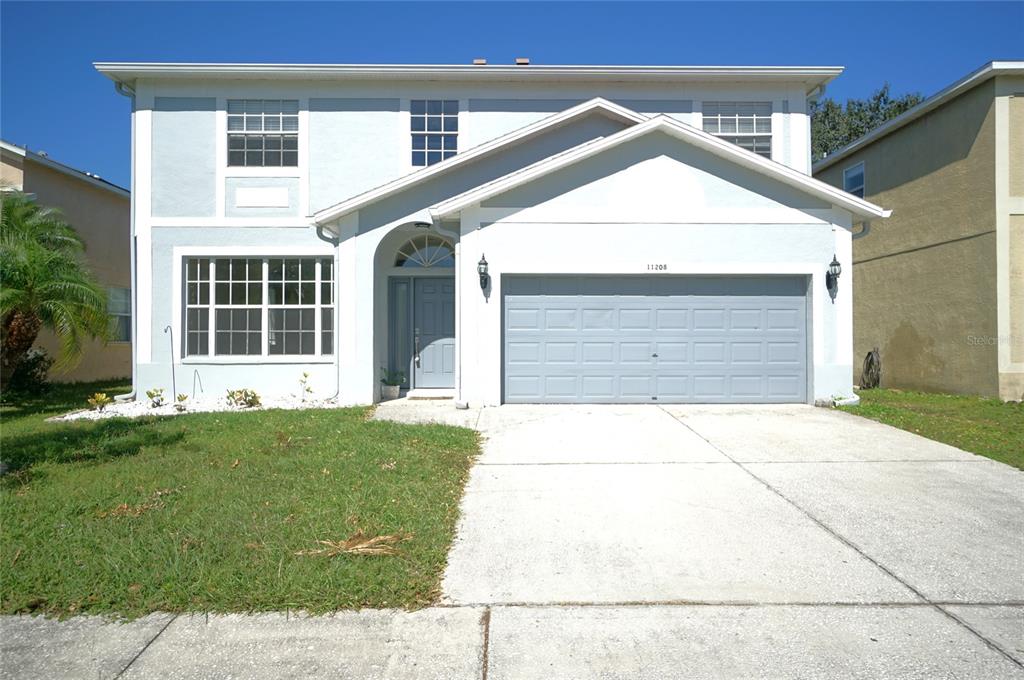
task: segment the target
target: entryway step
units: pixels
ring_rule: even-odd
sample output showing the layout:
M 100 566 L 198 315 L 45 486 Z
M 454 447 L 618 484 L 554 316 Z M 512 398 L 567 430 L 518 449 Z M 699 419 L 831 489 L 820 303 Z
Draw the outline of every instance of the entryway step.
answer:
M 430 400 L 453 399 L 456 392 L 452 389 L 422 388 L 410 390 L 405 396 L 410 400 Z

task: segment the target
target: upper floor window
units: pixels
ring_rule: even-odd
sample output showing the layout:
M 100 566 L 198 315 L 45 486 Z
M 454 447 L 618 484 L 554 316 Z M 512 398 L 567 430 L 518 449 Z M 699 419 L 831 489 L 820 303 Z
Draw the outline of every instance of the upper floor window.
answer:
M 428 166 L 453 156 L 457 153 L 459 100 L 411 100 L 410 105 L 412 145 L 412 166 Z
M 772 133 L 771 120 L 772 107 L 771 102 L 703 102 L 703 130 L 760 155 L 771 158 Z
M 863 199 L 865 191 L 865 180 L 864 163 L 860 162 L 855 165 L 845 169 L 843 172 L 843 189 L 847 192 Z
M 287 100 L 244 99 L 227 101 L 228 124 L 228 166 L 298 166 L 298 100 Z

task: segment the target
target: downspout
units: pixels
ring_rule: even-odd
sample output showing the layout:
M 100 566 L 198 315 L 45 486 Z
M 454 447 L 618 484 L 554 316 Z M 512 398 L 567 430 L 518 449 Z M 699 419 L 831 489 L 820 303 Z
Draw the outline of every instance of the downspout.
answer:
M 131 299 L 132 309 L 131 322 L 132 384 L 131 391 L 126 394 L 115 396 L 115 400 L 121 402 L 131 401 L 135 399 L 137 394 L 137 347 L 138 329 L 137 325 L 138 313 L 137 286 L 137 239 L 135 232 L 136 197 L 135 188 L 135 117 L 136 109 L 135 90 L 124 83 L 117 81 L 114 84 L 116 92 L 120 95 L 128 97 L 131 101 L 131 152 L 130 175 L 130 265 Z
M 333 346 L 333 354 L 335 361 L 335 378 L 336 386 L 333 395 L 329 396 L 328 400 L 337 399 L 340 393 L 340 326 L 339 322 L 340 310 L 340 297 L 339 292 L 341 277 L 340 277 L 338 252 L 341 238 L 329 235 L 322 225 L 316 224 L 316 236 L 320 239 L 331 244 L 334 248 L 333 258 L 334 264 L 334 303 L 333 307 L 334 312 L 332 340 Z
M 461 238 L 458 232 L 445 229 L 441 226 L 440 217 L 431 211 L 432 228 L 438 233 L 449 238 L 455 250 L 456 275 L 457 279 L 455 288 L 456 300 L 456 326 L 457 372 L 456 392 L 454 402 L 456 409 L 467 409 L 469 404 L 462 399 L 462 335 L 461 322 L 462 318 L 461 289 L 461 278 L 458 271 L 461 261 Z

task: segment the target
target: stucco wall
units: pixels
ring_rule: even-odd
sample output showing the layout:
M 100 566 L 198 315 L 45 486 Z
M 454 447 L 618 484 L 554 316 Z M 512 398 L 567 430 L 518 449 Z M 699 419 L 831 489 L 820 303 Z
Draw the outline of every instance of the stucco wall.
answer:
M 40 205 L 58 207 L 85 243 L 87 263 L 103 287 L 130 288 L 130 199 L 74 178 L 62 172 L 27 159 L 24 166 L 24 187 L 26 192 L 34 193 Z M 82 361 L 75 367 L 66 371 L 52 371 L 51 378 L 58 381 L 85 381 L 112 378 L 123 378 L 131 375 L 131 343 L 90 341 L 85 343 Z M 60 344 L 56 337 L 44 330 L 36 344 L 56 358 L 60 352 Z
M 882 386 L 998 396 L 997 350 L 987 339 L 997 336 L 995 186 L 993 83 L 989 81 L 862 149 L 815 176 L 841 188 L 843 168 L 865 162 L 865 199 L 894 210 L 891 218 L 872 223 L 864 236 L 853 240 L 854 332 L 854 380 L 860 381 L 860 361 L 875 346 L 882 355 Z
M 1017 95 L 1009 97 L 1008 107 L 1009 115 L 1009 145 L 1010 149 L 1008 169 L 1009 173 L 1009 195 L 1017 197 L 1024 197 L 1024 92 Z M 1020 88 L 1024 90 L 1024 84 Z
M 152 118 L 152 213 L 153 217 L 214 216 L 216 208 L 216 99 L 211 97 L 155 97 Z
M 5 150 L 0 150 L 0 186 L 9 187 L 20 189 L 23 182 L 23 169 L 24 159 L 20 156 Z
M 139 363 L 136 378 L 139 391 L 160 387 L 171 393 L 172 337 L 165 329 L 169 325 L 173 330 L 173 360 L 178 392 L 192 395 L 193 385 L 202 386 L 202 395 L 220 397 L 227 389 L 252 388 L 262 395 L 298 394 L 298 381 L 303 372 L 310 373 L 310 384 L 317 398 L 333 395 L 338 387 L 335 356 L 314 356 L 281 361 L 257 357 L 182 357 L 183 319 L 181 296 L 183 287 L 181 265 L 183 257 L 331 256 L 334 251 L 329 244 L 317 238 L 309 228 L 257 228 L 162 227 L 153 231 L 151 256 L 154 282 L 150 333 L 152 340 L 151 360 Z

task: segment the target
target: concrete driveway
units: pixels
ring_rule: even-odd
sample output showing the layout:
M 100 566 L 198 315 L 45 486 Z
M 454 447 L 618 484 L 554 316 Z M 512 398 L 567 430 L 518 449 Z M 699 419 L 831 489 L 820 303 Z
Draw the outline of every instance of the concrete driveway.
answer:
M 483 454 L 470 476 L 457 537 L 442 587 L 447 605 L 485 607 L 489 612 L 488 677 L 672 677 L 689 675 L 1007 677 L 1024 674 L 1024 474 L 1009 467 L 903 431 L 840 412 L 804 406 L 511 406 L 460 413 L 437 405 L 382 405 L 379 417 L 456 421 L 480 430 L 486 437 Z

